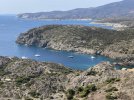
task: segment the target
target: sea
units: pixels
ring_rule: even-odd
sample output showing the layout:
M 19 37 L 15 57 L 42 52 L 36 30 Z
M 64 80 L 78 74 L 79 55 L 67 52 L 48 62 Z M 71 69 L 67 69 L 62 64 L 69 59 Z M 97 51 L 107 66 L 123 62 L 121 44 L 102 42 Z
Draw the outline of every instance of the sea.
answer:
M 99 56 L 84 54 L 80 54 L 73 52 L 61 51 L 57 51 L 52 49 L 44 48 L 40 48 L 32 46 L 29 47 L 24 45 L 19 45 L 15 42 L 20 33 L 26 32 L 27 31 L 32 28 L 39 27 L 45 25 L 51 25 L 55 24 L 60 25 L 78 25 L 93 26 L 105 28 L 110 29 L 112 29 L 113 28 L 109 26 L 105 26 L 101 24 L 92 24 L 93 20 L 31 20 L 18 18 L 16 15 L 0 15 L 0 56 L 4 56 L 24 58 L 24 57 L 35 60 L 43 62 L 52 62 L 62 64 L 73 69 L 80 70 L 85 70 L 101 62 L 106 61 L 111 61 L 113 60 L 109 58 L 104 56 Z

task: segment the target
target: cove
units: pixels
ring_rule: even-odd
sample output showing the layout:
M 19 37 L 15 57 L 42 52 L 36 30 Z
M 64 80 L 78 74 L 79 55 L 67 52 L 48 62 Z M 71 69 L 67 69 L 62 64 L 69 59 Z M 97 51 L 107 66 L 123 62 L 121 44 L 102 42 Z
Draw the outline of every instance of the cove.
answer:
M 91 58 L 92 55 L 83 54 L 79 54 L 72 52 L 62 51 L 58 51 L 45 48 L 38 48 L 33 46 L 29 47 L 23 45 L 19 45 L 15 43 L 16 38 L 20 35 L 19 34 L 24 32 L 32 28 L 37 27 L 44 25 L 58 24 L 69 25 L 78 25 L 93 26 L 107 28 L 112 28 L 110 27 L 98 24 L 91 24 L 92 21 L 86 20 L 28 20 L 20 19 L 15 16 L 3 15 L 4 16 L 0 16 L 0 56 L 12 56 L 10 57 L 16 56 L 22 58 L 20 57 L 25 56 L 31 59 L 33 59 L 39 61 L 44 61 L 58 63 L 62 64 L 66 66 L 69 66 L 70 68 L 84 70 L 101 62 L 106 61 L 112 61 L 112 60 L 106 57 L 102 56 L 95 56 L 95 58 Z M 36 53 L 40 55 L 40 57 L 35 57 Z M 73 58 L 68 57 L 70 56 L 73 56 Z

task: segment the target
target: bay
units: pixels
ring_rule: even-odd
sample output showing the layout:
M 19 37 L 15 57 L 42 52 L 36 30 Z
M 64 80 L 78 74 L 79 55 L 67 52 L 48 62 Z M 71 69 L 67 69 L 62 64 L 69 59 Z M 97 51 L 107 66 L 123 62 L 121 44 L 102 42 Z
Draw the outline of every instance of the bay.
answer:
M 103 61 L 110 61 L 112 60 L 108 58 L 103 56 L 95 56 L 95 58 L 91 58 L 92 55 L 80 54 L 79 54 L 72 52 L 63 51 L 59 51 L 48 49 L 34 47 L 30 47 L 19 45 L 15 43 L 16 38 L 18 37 L 20 33 L 26 32 L 28 30 L 32 28 L 41 26 L 46 25 L 58 24 L 67 25 L 78 25 L 93 26 L 106 28 L 111 29 L 112 27 L 99 24 L 92 24 L 90 20 L 30 20 L 20 19 L 18 18 L 14 15 L 0 15 L 0 56 L 8 56 L 12 57 L 15 56 L 20 57 L 20 58 L 25 56 L 26 57 L 39 61 L 43 61 L 59 63 L 70 67 L 74 69 L 78 69 L 83 70 L 88 69 L 88 68 L 97 64 Z M 35 57 L 36 54 L 40 55 L 40 57 Z M 73 58 L 72 58 L 69 56 L 73 56 Z

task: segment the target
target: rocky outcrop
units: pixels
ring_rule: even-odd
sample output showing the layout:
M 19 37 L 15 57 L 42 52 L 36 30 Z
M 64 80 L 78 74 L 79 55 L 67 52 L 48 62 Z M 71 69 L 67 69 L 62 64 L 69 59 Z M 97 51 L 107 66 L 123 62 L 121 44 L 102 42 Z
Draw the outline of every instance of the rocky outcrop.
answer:
M 81 53 L 94 54 L 98 52 L 103 55 L 122 61 L 131 65 L 133 65 L 134 53 L 134 34 L 132 29 L 121 31 L 117 31 L 104 29 L 100 28 L 84 26 L 76 25 L 46 25 L 48 26 L 44 26 L 37 28 L 32 29 L 25 33 L 22 33 L 18 38 L 16 42 L 20 44 L 25 44 L 30 46 L 32 45 L 40 47 L 46 47 L 58 50 L 62 50 L 73 51 Z
M 133 82 L 134 82 L 133 78 L 134 72 L 133 70 L 115 70 L 113 66 L 108 62 L 103 62 L 91 68 L 86 71 L 83 72 L 79 75 L 70 79 L 72 81 L 67 85 L 67 89 L 73 89 L 75 92 L 75 96 L 74 94 L 73 98 L 83 100 L 132 100 L 134 99 L 133 92 L 134 87 Z M 96 88 L 96 90 L 95 91 L 91 90 L 87 92 L 86 89 L 90 89 L 86 86 L 95 86 Z M 132 88 L 129 88 L 130 87 Z

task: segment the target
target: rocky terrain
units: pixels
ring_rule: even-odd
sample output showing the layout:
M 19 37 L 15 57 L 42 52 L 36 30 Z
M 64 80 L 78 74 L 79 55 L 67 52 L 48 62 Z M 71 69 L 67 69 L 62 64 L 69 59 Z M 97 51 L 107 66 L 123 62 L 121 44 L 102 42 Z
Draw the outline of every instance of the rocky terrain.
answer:
M 72 69 L 66 68 L 62 65 L 51 63 L 42 62 L 38 62 L 26 59 L 26 60 L 16 58 L 0 57 L 0 100 L 34 100 L 32 99 L 41 98 L 38 100 L 44 100 L 56 93 L 63 93 L 65 89 L 65 84 L 67 83 L 68 79 L 67 75 L 74 72 L 73 71 Z
M 134 71 L 132 70 L 115 70 L 113 65 L 112 65 L 108 62 L 103 62 L 85 71 L 78 71 L 72 70 L 62 65 L 51 63 L 42 62 L 38 62 L 27 59 L 26 60 L 17 58 L 16 57 L 12 58 L 6 57 L 0 57 L 0 100 L 133 100 L 134 98 Z
M 76 25 L 46 25 L 48 26 L 44 26 L 37 28 L 35 28 L 30 30 L 25 33 L 22 33 L 18 38 L 16 42 L 20 44 L 25 44 L 31 46 L 36 46 L 45 48 L 45 47 L 54 49 L 59 50 L 75 51 L 75 52 L 91 54 L 99 54 L 103 55 L 116 59 L 120 62 L 126 63 L 124 64 L 127 65 L 134 65 L 134 30 L 132 29 L 130 29 L 122 31 L 109 30 L 100 28 L 84 26 Z
M 83 72 L 78 76 L 71 78 L 71 81 L 68 86 L 69 88 L 74 90 L 75 92 L 74 98 L 86 98 L 84 99 L 77 99 L 80 100 L 117 100 L 132 100 L 134 99 L 133 94 L 133 87 L 134 89 L 133 81 L 134 83 L 133 76 L 134 72 L 130 70 L 129 71 L 125 70 L 115 70 L 111 64 L 107 62 L 103 62 L 103 63 L 97 65 L 91 68 L 86 71 Z M 89 88 L 89 92 L 88 90 Z M 129 88 L 130 87 L 132 88 Z

